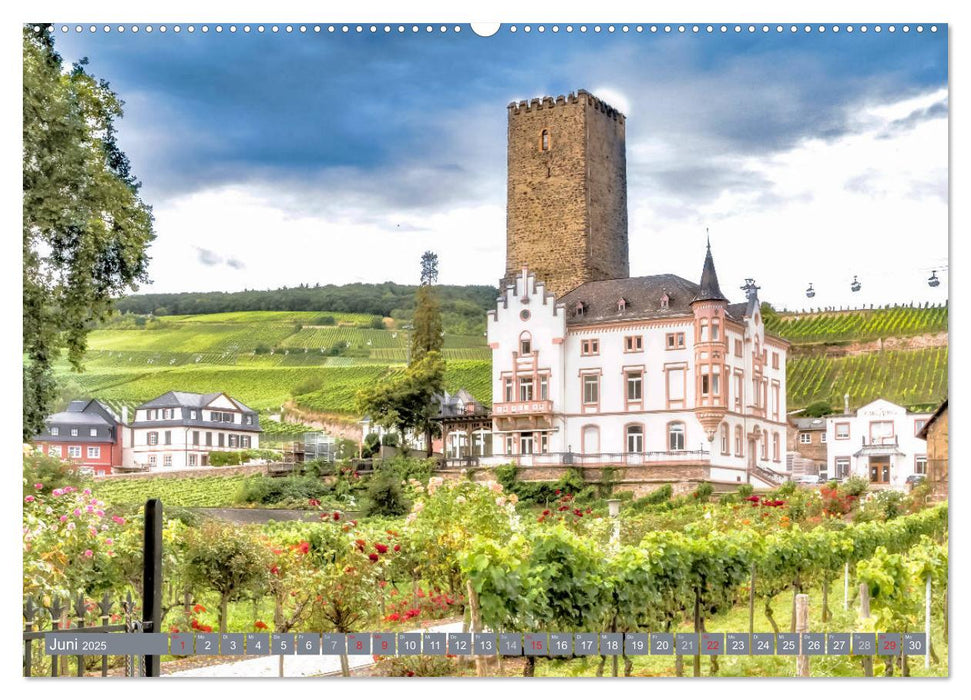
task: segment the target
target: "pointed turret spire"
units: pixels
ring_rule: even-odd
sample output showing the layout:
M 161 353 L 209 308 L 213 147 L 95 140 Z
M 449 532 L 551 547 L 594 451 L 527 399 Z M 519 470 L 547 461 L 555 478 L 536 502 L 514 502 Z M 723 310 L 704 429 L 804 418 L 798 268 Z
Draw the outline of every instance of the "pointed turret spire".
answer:
M 707 247 L 703 270 L 700 282 L 700 288 L 698 293 L 692 301 L 716 300 L 727 301 L 727 299 L 722 293 L 720 289 L 711 251 L 710 242 L 710 237 L 706 228 Z

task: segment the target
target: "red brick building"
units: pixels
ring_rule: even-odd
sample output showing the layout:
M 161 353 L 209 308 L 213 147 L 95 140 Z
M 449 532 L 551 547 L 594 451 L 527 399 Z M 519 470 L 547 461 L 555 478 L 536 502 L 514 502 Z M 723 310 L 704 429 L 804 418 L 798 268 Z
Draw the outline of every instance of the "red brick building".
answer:
M 45 454 L 73 462 L 84 472 L 99 474 L 110 474 L 114 468 L 123 465 L 123 454 L 128 428 L 108 407 L 96 400 L 77 400 L 71 402 L 65 411 L 53 414 L 45 422 L 45 430 L 34 438 L 35 445 Z

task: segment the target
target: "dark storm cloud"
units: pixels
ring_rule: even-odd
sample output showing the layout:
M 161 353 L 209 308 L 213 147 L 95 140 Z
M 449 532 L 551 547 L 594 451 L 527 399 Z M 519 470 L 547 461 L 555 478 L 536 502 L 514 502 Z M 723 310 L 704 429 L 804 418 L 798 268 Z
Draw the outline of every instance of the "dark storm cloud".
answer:
M 856 128 L 854 116 L 862 105 L 898 99 L 947 85 L 946 31 L 910 36 L 846 34 L 735 34 L 703 36 L 631 34 L 507 34 L 486 39 L 463 33 L 405 35 L 249 34 L 58 34 L 57 47 L 70 60 L 89 55 L 91 72 L 110 81 L 128 105 L 118 133 L 149 200 L 156 203 L 205 188 L 245 184 L 273 188 L 289 209 L 311 213 L 350 211 L 378 220 L 396 211 L 429 212 L 486 200 L 501 205 L 504 200 L 506 104 L 511 100 L 607 85 L 623 93 L 631 103 L 627 131 L 632 194 L 637 186 L 696 205 L 714 199 L 722 189 L 765 189 L 771 185 L 737 164 L 740 159 L 781 153 L 810 138 L 835 139 Z M 673 145 L 675 153 L 639 164 L 636 145 L 650 139 Z M 946 103 L 901 119 L 899 127 L 946 112 Z

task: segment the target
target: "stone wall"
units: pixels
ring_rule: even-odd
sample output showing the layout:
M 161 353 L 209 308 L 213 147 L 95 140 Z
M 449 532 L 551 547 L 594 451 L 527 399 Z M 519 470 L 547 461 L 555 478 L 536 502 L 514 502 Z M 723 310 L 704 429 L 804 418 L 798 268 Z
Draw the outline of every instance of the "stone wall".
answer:
M 583 90 L 566 98 L 549 98 L 511 105 L 508 112 L 507 237 L 506 279 L 517 275 L 526 264 L 557 298 L 586 281 L 629 277 L 626 190 L 625 122 L 623 115 Z M 542 150 L 542 131 L 549 131 L 549 150 Z

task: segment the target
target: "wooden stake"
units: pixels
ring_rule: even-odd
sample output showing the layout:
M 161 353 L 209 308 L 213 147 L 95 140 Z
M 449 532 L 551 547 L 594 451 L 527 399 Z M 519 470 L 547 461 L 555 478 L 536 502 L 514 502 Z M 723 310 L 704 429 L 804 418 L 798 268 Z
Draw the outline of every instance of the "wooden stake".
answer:
M 796 632 L 801 634 L 809 631 L 809 596 L 806 594 L 798 594 L 795 599 L 796 613 Z M 804 652 L 802 648 L 802 642 L 800 636 L 800 653 L 797 657 L 796 675 L 800 677 L 810 677 L 809 657 Z
M 849 610 L 849 562 L 846 562 L 844 566 L 844 610 Z
M 929 669 L 931 662 L 930 650 L 931 646 L 931 609 L 932 587 L 930 574 L 928 574 L 926 579 L 925 594 L 925 650 L 925 669 Z
M 870 617 L 869 592 L 868 587 L 866 583 L 861 583 L 859 587 L 860 616 L 865 619 Z M 871 655 L 863 657 L 862 661 L 865 677 L 873 677 L 873 659 Z

